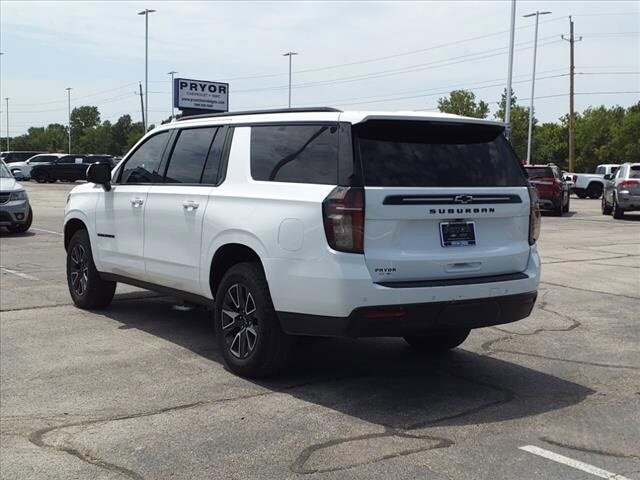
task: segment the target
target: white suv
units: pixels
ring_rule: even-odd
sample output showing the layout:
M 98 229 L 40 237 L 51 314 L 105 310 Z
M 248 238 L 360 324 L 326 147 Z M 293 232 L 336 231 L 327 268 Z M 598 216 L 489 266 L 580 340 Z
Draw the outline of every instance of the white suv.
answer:
M 111 172 L 107 164 L 92 164 L 86 173 L 90 183 L 73 188 L 66 207 L 64 231 L 69 289 L 74 302 L 81 308 L 105 308 L 112 299 L 117 282 L 133 284 L 212 307 L 218 342 L 227 365 L 236 374 L 261 377 L 283 367 L 296 335 L 341 336 L 399 336 L 418 349 L 431 351 L 459 346 L 472 329 L 527 318 L 535 302 L 541 265 L 536 246 L 540 223 L 536 198 L 514 153 L 502 135 L 504 124 L 445 114 L 409 112 L 346 112 L 325 108 L 206 115 L 187 118 L 156 128 L 145 136 Z

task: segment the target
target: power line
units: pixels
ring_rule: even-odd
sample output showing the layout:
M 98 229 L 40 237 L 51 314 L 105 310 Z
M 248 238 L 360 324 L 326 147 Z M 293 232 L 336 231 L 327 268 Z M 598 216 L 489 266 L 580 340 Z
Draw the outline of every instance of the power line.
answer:
M 504 47 L 491 49 L 435 61 L 407 66 L 399 68 L 346 77 L 343 77 L 320 81 L 303 83 L 293 85 L 293 88 L 307 88 L 317 86 L 333 85 L 341 83 L 348 83 L 356 81 L 392 76 L 426 70 L 434 69 L 471 61 L 481 60 L 507 54 Z M 288 88 L 287 86 L 262 87 L 253 89 L 235 90 L 234 94 L 262 91 L 282 90 Z M 548 45 L 560 43 L 561 39 L 541 44 L 542 45 Z M 532 46 L 518 49 L 518 51 L 526 50 L 532 48 Z M 532 41 L 519 43 L 518 45 L 531 44 Z M 488 53 L 490 52 L 499 52 L 486 55 L 478 56 L 483 53 Z M 557 35 L 546 37 L 546 39 L 558 37 Z
M 133 82 L 128 84 L 113 88 L 109 89 L 78 97 L 74 97 L 74 100 L 81 100 L 87 98 L 93 97 L 104 93 L 108 93 L 114 91 L 120 90 L 137 84 L 137 82 Z M 29 106 L 44 105 L 60 103 L 67 103 L 67 100 L 54 100 L 56 101 L 39 102 L 35 103 L 31 103 L 15 104 L 18 106 Z

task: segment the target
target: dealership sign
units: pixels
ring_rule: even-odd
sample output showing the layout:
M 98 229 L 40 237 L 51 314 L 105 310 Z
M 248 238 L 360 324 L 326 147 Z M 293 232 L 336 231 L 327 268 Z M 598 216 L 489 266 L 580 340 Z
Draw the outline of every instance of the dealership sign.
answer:
M 221 112 L 228 112 L 228 95 L 229 85 L 225 83 L 179 78 L 174 79 L 174 106 L 179 109 L 186 111 Z

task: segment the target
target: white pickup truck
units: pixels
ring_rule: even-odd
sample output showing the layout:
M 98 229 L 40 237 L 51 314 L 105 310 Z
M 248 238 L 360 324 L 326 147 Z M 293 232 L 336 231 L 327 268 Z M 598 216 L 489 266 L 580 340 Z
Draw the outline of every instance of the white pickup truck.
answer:
M 578 197 L 583 199 L 587 197 L 594 199 L 599 198 L 602 194 L 605 182 L 604 177 L 607 174 L 614 174 L 619 167 L 619 164 L 602 164 L 597 166 L 594 174 L 571 174 L 573 179 L 574 185 L 572 190 Z

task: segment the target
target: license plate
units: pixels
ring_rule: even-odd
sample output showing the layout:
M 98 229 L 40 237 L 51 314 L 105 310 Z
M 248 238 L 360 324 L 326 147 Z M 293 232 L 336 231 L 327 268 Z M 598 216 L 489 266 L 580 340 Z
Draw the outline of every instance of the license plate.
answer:
M 465 221 L 461 222 L 440 222 L 440 229 L 441 243 L 443 247 L 455 247 L 476 245 L 475 226 L 474 222 L 470 221 Z

